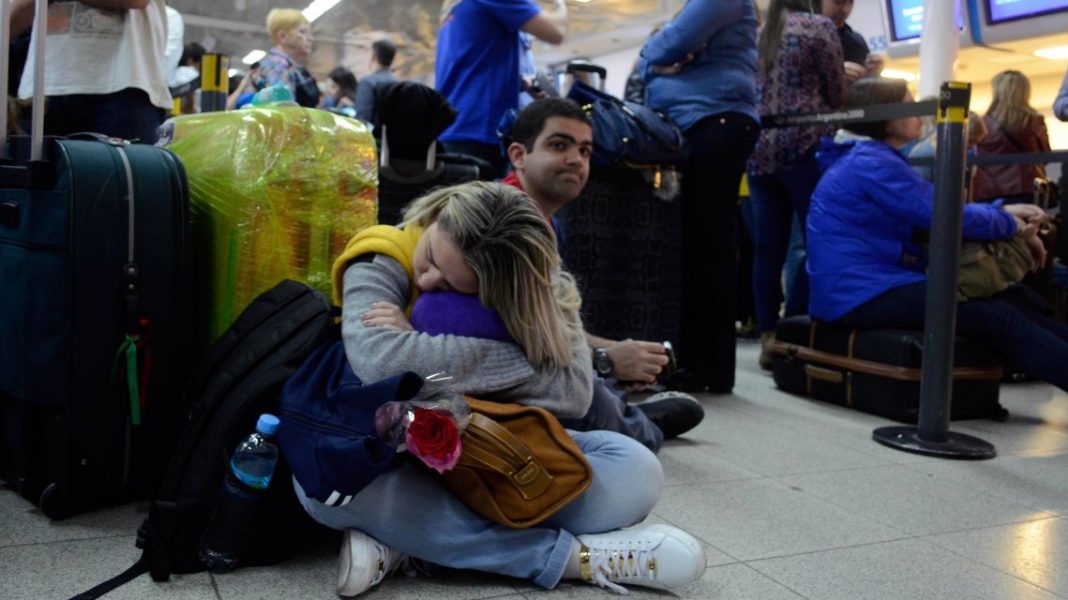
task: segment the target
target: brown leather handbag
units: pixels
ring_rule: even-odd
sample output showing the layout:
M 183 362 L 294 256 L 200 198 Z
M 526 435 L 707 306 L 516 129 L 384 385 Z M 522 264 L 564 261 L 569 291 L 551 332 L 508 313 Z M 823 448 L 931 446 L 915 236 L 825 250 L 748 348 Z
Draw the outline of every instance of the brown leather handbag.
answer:
M 545 520 L 583 493 L 592 481 L 593 471 L 578 446 L 554 416 L 544 409 L 511 403 L 498 403 L 467 398 L 472 413 L 471 419 L 462 436 L 463 452 L 456 467 L 443 473 L 444 484 L 470 508 L 488 520 L 516 529 L 528 528 Z

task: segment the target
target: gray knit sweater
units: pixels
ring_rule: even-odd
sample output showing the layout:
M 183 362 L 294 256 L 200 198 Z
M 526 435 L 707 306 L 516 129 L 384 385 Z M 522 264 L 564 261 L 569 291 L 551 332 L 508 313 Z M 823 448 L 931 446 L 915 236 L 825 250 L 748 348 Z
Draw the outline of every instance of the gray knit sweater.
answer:
M 384 255 L 376 255 L 371 262 L 355 262 L 345 270 L 342 318 L 342 332 L 346 353 L 353 371 L 363 382 L 372 382 L 409 370 L 425 376 L 443 371 L 452 377 L 451 384 L 461 393 L 488 400 L 513 402 L 542 407 L 562 418 L 583 416 L 591 405 L 593 380 L 588 348 L 584 336 L 578 336 L 572 343 L 573 360 L 567 368 L 536 368 L 530 364 L 521 348 L 514 343 L 450 335 L 433 336 L 417 332 L 364 326 L 360 317 L 375 302 L 389 302 L 401 307 L 407 306 L 410 295 L 410 282 L 402 264 Z

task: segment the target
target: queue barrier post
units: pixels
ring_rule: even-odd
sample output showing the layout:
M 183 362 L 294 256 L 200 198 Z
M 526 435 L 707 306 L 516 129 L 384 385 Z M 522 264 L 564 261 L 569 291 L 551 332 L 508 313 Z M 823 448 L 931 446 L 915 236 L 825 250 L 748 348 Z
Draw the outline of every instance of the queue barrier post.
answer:
M 201 91 L 200 104 L 202 112 L 224 111 L 229 90 L 229 55 L 209 53 L 203 55 L 201 62 Z
M 937 142 L 939 151 L 934 170 L 934 201 L 930 239 L 919 418 L 917 427 L 897 426 L 879 428 L 873 431 L 873 439 L 886 446 L 909 452 L 944 458 L 971 459 L 987 459 L 996 456 L 995 446 L 978 438 L 949 431 L 950 411 L 952 393 L 957 294 L 959 274 L 958 255 L 962 236 L 963 208 L 962 190 L 966 158 L 965 128 L 970 100 L 970 83 L 944 82 L 941 88 L 937 116 Z

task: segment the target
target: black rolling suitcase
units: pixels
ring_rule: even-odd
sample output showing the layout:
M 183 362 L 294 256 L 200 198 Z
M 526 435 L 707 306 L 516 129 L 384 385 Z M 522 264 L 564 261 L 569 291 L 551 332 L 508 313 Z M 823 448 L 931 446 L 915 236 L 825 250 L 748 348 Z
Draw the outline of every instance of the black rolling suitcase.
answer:
M 776 331 L 773 374 L 776 385 L 786 391 L 845 406 L 905 423 L 918 421 L 923 332 L 892 330 L 854 330 L 811 320 L 807 315 L 780 319 Z M 1003 418 L 1007 414 L 998 401 L 1002 371 L 998 359 L 973 343 L 957 337 L 954 352 L 955 361 L 951 419 Z
M 619 340 L 628 338 L 657 341 L 679 341 L 681 327 L 682 269 L 682 240 L 678 233 L 682 226 L 682 205 L 679 199 L 667 201 L 654 197 L 654 189 L 639 171 L 626 168 L 613 169 L 594 167 L 580 197 L 565 205 L 557 214 L 562 240 L 564 264 L 577 277 L 583 300 L 582 312 L 585 328 L 596 335 Z
M 411 201 L 436 188 L 482 179 L 484 174 L 489 172 L 490 164 L 468 155 L 439 153 L 436 138 L 455 120 L 457 112 L 440 93 L 427 86 L 414 82 L 397 81 L 379 84 L 374 90 L 376 104 L 374 134 L 380 145 L 378 199 L 378 223 L 395 225 L 400 222 L 403 210 Z
M 0 476 L 51 518 L 60 518 L 123 499 L 148 496 L 161 474 L 185 413 L 177 399 L 178 386 L 187 376 L 191 283 L 188 198 L 185 175 L 179 160 L 167 150 L 89 135 L 82 139 L 43 138 L 39 160 L 33 160 L 30 138 L 14 137 L 0 143 Z

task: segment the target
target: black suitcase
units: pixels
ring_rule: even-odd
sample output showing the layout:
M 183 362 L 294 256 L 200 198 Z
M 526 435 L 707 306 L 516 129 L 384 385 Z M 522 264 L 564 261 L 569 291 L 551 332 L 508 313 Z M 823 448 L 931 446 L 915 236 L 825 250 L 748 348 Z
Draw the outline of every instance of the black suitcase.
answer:
M 596 335 L 618 340 L 629 338 L 654 341 L 679 341 L 681 328 L 682 270 L 682 208 L 681 199 L 663 200 L 654 195 L 654 186 L 638 171 L 625 168 L 616 169 L 594 168 L 581 195 L 558 211 L 557 218 L 562 235 L 563 257 L 566 268 L 576 276 L 583 298 L 582 314 L 585 328 Z
M 45 138 L 35 150 L 27 137 L 0 139 L 0 225 L 0 476 L 53 520 L 132 497 L 147 497 L 158 483 L 186 412 L 178 399 L 178 389 L 187 376 L 192 281 L 188 198 L 185 173 L 176 156 L 165 150 L 87 134 L 84 139 Z
M 854 330 L 811 320 L 807 315 L 780 319 L 776 331 L 773 377 L 777 386 L 786 391 L 845 406 L 905 423 L 918 421 L 923 332 L 895 330 Z M 977 345 L 957 337 L 954 352 L 955 365 L 950 419 L 1002 418 L 1007 414 L 999 402 L 999 389 L 1002 373 L 998 358 Z

